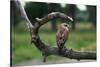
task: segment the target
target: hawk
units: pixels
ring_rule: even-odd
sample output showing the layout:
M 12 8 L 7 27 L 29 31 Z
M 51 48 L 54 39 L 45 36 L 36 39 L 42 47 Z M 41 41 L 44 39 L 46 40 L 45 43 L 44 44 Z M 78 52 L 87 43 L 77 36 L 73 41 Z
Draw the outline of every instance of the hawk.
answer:
M 69 25 L 67 23 L 64 23 L 60 24 L 60 26 L 58 28 L 56 35 L 56 40 L 59 51 L 60 54 L 62 49 L 63 49 L 64 45 L 68 38 L 69 32 Z

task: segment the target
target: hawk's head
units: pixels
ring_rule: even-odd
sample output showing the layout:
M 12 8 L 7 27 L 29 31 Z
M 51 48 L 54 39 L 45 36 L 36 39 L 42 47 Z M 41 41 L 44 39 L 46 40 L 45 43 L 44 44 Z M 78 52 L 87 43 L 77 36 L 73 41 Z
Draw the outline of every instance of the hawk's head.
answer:
M 70 25 L 66 23 L 62 23 L 61 26 L 66 29 L 70 29 Z

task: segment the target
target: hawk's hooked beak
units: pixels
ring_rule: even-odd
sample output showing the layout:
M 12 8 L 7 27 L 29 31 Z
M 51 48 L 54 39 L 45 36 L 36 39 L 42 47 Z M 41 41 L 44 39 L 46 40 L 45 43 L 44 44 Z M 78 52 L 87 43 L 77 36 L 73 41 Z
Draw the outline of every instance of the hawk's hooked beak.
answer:
M 68 16 L 68 18 L 69 18 L 72 23 L 73 21 L 73 19 L 72 18 Z

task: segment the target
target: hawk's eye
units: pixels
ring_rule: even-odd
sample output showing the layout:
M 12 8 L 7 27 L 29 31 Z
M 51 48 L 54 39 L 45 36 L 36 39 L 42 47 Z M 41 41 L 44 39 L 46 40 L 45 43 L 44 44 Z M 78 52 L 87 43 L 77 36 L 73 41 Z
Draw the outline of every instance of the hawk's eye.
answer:
M 66 27 L 67 27 L 67 25 L 63 25 Z

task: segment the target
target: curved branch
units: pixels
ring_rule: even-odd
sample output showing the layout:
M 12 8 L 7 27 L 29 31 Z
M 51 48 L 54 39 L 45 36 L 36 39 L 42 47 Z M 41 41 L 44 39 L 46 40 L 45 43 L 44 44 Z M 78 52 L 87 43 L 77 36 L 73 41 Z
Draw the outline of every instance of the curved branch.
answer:
M 37 21 L 32 25 L 27 16 L 23 6 L 21 5 L 20 1 L 16 0 L 18 1 L 14 1 L 17 3 L 15 4 L 20 6 L 18 6 L 20 9 L 21 13 L 23 16 L 24 20 L 28 21 L 27 22 L 28 27 L 29 26 L 31 32 L 32 42 L 32 44 L 33 42 L 35 46 L 41 51 L 44 58 L 43 62 L 44 61 L 45 63 L 47 56 L 52 55 L 56 55 L 65 57 L 73 59 L 81 60 L 82 59 L 89 59 L 96 60 L 96 53 L 86 52 L 78 52 L 71 50 L 69 50 L 66 48 L 63 49 L 59 55 L 58 48 L 56 47 L 50 47 L 46 45 L 46 44 L 42 42 L 40 38 L 38 33 L 39 29 L 41 26 L 42 25 L 53 19 L 60 18 L 67 21 L 69 20 L 72 21 L 74 20 L 72 18 L 68 16 L 63 13 L 57 12 L 53 12 L 42 18 L 41 19 L 37 18 L 36 19 Z
M 58 12 L 54 12 L 52 13 L 51 13 L 44 17 L 40 19 L 39 18 L 35 18 L 37 19 L 37 21 L 34 25 L 34 28 L 36 28 L 32 30 L 35 30 L 32 35 L 33 37 L 32 36 L 32 41 L 35 45 L 42 53 L 44 57 L 44 61 L 43 59 L 44 63 L 46 61 L 46 57 L 50 55 L 56 55 L 65 57 L 73 59 L 81 60 L 82 59 L 90 59 L 95 60 L 96 58 L 96 53 L 86 52 L 78 52 L 71 50 L 66 49 L 68 48 L 64 48 L 61 53 L 60 55 L 57 47 L 54 47 L 46 46 L 46 44 L 45 44 L 41 41 L 38 33 L 40 26 L 46 23 L 50 20 L 57 18 L 60 18 L 65 20 L 68 21 L 68 20 L 73 21 L 72 18 L 62 13 Z M 36 31 L 38 32 L 35 32 Z
M 57 12 L 53 12 L 44 17 L 40 19 L 38 18 L 35 19 L 39 22 L 40 22 L 40 25 L 42 25 L 53 19 L 60 18 L 67 21 L 73 21 L 73 19 L 72 18 L 68 16 L 63 13 Z
M 64 13 L 60 13 L 60 12 L 53 12 L 40 19 L 39 18 L 36 18 L 37 22 L 35 22 L 33 26 L 35 27 L 33 28 L 33 32 L 32 32 L 32 42 L 35 43 L 35 44 L 39 50 L 40 49 L 40 50 L 44 50 L 44 47 L 46 47 L 46 45 L 41 41 L 38 32 L 41 25 L 42 25 L 53 19 L 60 18 L 67 21 L 69 20 L 69 21 L 73 21 L 73 19 L 72 18 L 64 14 Z M 38 45 L 38 46 L 37 45 Z

